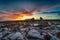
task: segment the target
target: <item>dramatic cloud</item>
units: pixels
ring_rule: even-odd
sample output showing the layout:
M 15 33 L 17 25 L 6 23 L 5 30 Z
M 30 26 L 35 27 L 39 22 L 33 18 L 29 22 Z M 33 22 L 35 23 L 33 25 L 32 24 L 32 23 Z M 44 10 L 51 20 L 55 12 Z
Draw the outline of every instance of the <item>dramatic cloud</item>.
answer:
M 55 7 L 59 7 L 58 10 L 56 10 L 54 9 L 53 11 L 60 11 L 60 1 L 58 0 L 40 0 L 42 1 L 38 0 L 1 0 L 0 3 L 0 21 L 11 20 L 22 19 L 26 19 L 27 17 L 32 18 L 30 17 L 37 14 L 38 17 L 38 13 L 34 14 L 32 13 L 36 11 L 36 12 L 41 11 L 39 12 L 48 12 L 50 9 L 52 11 L 51 9 L 55 8 L 58 9 Z M 39 18 L 41 16 L 40 14 Z M 46 14 L 47 14 L 48 13 L 46 13 Z M 43 16 L 43 15 L 42 14 L 42 16 Z M 46 16 L 46 15 L 45 14 L 45 16 Z M 53 14 L 53 16 L 54 16 L 54 15 Z M 37 18 L 37 17 L 36 16 L 36 18 Z M 48 18 L 47 17 L 47 19 L 48 19 Z
M 27 17 L 34 15 L 33 13 L 32 15 L 33 12 L 41 10 L 47 10 L 55 7 L 60 6 L 60 5 L 55 5 L 51 6 L 48 6 L 40 8 L 33 9 L 27 10 L 29 9 L 24 9 L 16 10 L 4 11 L 0 12 L 0 21 L 9 20 L 15 20 L 21 18 L 19 19 L 23 19 L 24 16 L 29 16 Z M 47 14 L 47 13 L 46 12 L 46 14 Z

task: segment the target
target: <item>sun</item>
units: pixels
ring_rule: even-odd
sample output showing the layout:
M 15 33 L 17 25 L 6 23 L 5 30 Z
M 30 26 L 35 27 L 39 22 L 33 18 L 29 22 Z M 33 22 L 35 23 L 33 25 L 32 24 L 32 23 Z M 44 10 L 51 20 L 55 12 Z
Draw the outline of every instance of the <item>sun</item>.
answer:
M 22 18 L 26 19 L 30 19 L 34 17 L 30 16 L 25 16 Z
M 20 17 L 16 18 L 16 20 L 22 20 L 34 18 L 31 16 L 22 16 L 24 17 L 18 16 Z
M 20 17 L 16 18 L 16 20 L 24 20 L 24 18 L 23 17 Z
M 31 19 L 33 17 L 29 14 L 19 14 L 21 15 L 17 16 L 16 20 L 20 20 Z

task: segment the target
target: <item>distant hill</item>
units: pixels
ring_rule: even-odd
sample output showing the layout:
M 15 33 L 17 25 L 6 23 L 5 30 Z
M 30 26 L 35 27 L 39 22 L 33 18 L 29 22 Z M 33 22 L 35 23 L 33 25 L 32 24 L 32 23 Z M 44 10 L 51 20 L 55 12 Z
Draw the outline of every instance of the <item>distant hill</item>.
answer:
M 10 22 L 8 23 L 15 22 L 31 22 L 32 20 L 15 20 L 13 21 L 0 21 L 0 23 L 3 23 L 8 22 L 6 23 Z M 60 21 L 60 19 L 51 19 L 47 20 L 47 19 L 43 21 Z M 39 20 L 33 20 L 35 21 L 41 21 Z

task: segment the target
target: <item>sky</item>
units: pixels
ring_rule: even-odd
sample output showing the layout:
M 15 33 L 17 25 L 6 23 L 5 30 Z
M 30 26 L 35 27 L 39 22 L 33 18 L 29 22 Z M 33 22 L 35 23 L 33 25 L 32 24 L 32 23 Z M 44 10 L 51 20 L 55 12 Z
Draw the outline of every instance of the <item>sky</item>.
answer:
M 0 0 L 0 21 L 14 20 L 23 20 L 32 18 L 39 19 L 41 17 L 45 19 L 60 19 L 59 16 L 60 18 L 60 0 Z

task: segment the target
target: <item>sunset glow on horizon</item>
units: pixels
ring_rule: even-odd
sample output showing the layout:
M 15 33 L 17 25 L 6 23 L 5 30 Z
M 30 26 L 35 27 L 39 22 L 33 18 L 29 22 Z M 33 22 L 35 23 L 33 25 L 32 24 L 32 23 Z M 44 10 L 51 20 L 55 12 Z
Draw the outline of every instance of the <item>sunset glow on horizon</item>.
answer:
M 47 1 L 43 0 L 1 0 L 0 3 L 0 21 L 4 21 L 15 20 L 24 20 L 33 18 L 37 20 L 38 19 L 41 17 L 44 19 L 59 19 L 60 21 L 60 1 L 58 0 L 53 1 L 55 0 L 45 0 Z

